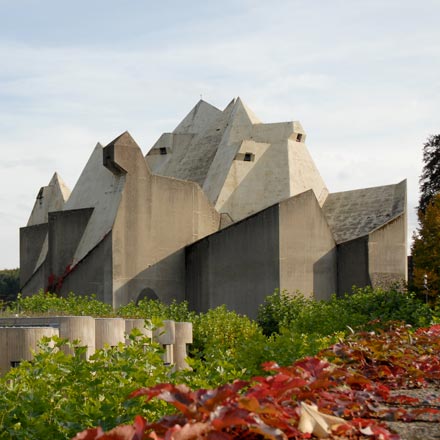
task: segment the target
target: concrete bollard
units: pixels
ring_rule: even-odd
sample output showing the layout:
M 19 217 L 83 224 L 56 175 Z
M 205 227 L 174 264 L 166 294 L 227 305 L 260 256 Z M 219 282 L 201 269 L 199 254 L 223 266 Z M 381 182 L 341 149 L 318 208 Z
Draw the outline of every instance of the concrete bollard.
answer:
M 187 356 L 187 349 L 186 345 L 193 342 L 192 323 L 188 322 L 175 322 L 175 342 L 173 348 L 173 360 L 177 371 L 190 368 L 186 361 Z
M 153 335 L 153 340 L 164 346 L 165 350 L 164 359 L 164 364 L 173 364 L 173 345 L 175 341 L 175 322 L 171 320 L 163 320 L 163 326 L 159 328 L 154 330 Z
M 120 342 L 125 343 L 125 320 L 122 318 L 95 318 L 95 346 L 96 350 L 103 349 L 105 344 L 106 344 L 112 347 L 117 346 Z
M 125 319 L 125 328 L 126 342 L 127 346 L 129 344 L 129 340 L 128 336 L 134 328 L 135 328 L 139 329 L 144 336 L 151 339 L 152 337 L 152 331 L 149 329 L 145 328 L 145 320 L 143 319 Z
M 38 347 L 38 342 L 44 337 L 58 336 L 59 332 L 57 328 L 51 327 L 0 327 L 0 375 L 7 373 L 11 367 L 17 366 L 22 360 L 32 360 L 32 355 L 31 351 L 36 351 Z

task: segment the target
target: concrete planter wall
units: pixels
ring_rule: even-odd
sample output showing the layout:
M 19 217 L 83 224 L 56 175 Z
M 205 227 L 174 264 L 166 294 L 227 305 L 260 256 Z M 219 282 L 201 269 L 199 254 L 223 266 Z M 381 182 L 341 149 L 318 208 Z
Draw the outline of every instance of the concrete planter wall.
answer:
M 22 360 L 32 360 L 31 350 L 36 350 L 38 341 L 44 336 L 56 336 L 73 341 L 80 341 L 80 345 L 87 346 L 87 358 L 97 350 L 102 349 L 105 345 L 112 346 L 127 342 L 126 336 L 133 328 L 137 328 L 148 337 L 162 345 L 165 349 L 164 358 L 164 363 L 172 365 L 178 370 L 188 368 L 185 358 L 187 358 L 186 345 L 192 342 L 192 324 L 187 322 L 176 322 L 169 320 L 165 320 L 162 327 L 155 330 L 153 334 L 150 330 L 144 328 L 144 319 L 94 318 L 87 316 L 47 316 L 45 317 L 19 318 L 0 318 L 0 374 L 6 373 L 14 363 L 18 363 Z M 73 350 L 66 346 L 62 349 L 69 354 L 73 354 Z
M 149 329 L 145 328 L 145 320 L 143 319 L 125 319 L 125 326 L 126 342 L 128 343 L 128 336 L 134 328 L 136 328 L 141 331 L 142 334 L 148 338 L 152 339 L 152 331 Z
M 125 343 L 125 320 L 121 318 L 95 318 L 95 346 L 96 350 L 103 349 L 105 345 L 109 345 L 110 347 L 117 346 L 120 342 Z
M 38 347 L 38 342 L 44 337 L 50 337 L 59 335 L 58 329 L 51 327 L 0 327 L 0 374 L 5 374 L 12 367 L 17 366 L 22 360 L 32 360 L 32 351 L 36 351 Z

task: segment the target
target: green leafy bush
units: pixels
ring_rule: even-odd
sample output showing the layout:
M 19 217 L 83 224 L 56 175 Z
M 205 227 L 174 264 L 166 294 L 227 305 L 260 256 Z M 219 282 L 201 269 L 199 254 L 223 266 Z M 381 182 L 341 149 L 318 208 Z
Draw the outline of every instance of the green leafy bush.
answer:
M 164 320 L 167 319 L 174 320 L 180 322 L 193 322 L 197 313 L 189 310 L 189 306 L 187 301 L 178 302 L 174 300 L 168 305 L 158 300 L 147 299 L 145 298 L 136 303 L 133 301 L 119 308 L 116 315 L 126 318 L 160 319 Z
M 61 297 L 54 293 L 45 292 L 41 289 L 38 293 L 31 296 L 23 297 L 19 295 L 16 301 L 10 304 L 6 312 L 13 313 L 17 313 L 23 315 L 39 315 L 43 314 L 50 315 L 68 315 L 81 316 L 104 317 L 115 316 L 112 306 L 104 303 L 96 299 L 95 295 L 85 296 L 76 295 L 71 292 L 65 297 Z
M 150 386 L 169 380 L 170 370 L 163 364 L 161 347 L 141 337 L 139 331 L 131 333 L 131 343 L 127 346 L 121 344 L 116 347 L 99 350 L 87 362 L 84 347 L 76 347 L 74 356 L 66 354 L 60 349 L 68 342 L 57 337 L 44 339 L 41 345 L 41 351 L 35 355 L 32 363 L 24 362 L 0 379 L 0 439 L 41 439 L 45 438 L 68 439 L 85 426 L 101 425 L 107 429 L 120 423 L 130 422 L 137 413 L 149 419 L 155 419 L 167 413 L 169 407 L 163 402 L 155 402 L 145 405 L 138 400 L 127 401 L 126 397 L 135 389 L 148 383 Z
M 314 334 L 325 336 L 341 331 L 345 332 L 350 328 L 354 329 L 362 327 L 386 325 L 389 321 L 401 321 L 416 327 L 425 326 L 432 321 L 433 313 L 429 307 L 416 298 L 414 293 L 403 293 L 397 290 L 386 290 L 367 288 L 355 289 L 352 294 L 348 294 L 340 298 L 334 296 L 328 301 L 317 301 L 311 298 L 306 298 L 300 294 L 291 296 L 285 292 L 276 292 L 267 298 L 259 310 L 257 321 L 267 335 L 280 333 L 281 329 L 286 328 L 298 334 Z

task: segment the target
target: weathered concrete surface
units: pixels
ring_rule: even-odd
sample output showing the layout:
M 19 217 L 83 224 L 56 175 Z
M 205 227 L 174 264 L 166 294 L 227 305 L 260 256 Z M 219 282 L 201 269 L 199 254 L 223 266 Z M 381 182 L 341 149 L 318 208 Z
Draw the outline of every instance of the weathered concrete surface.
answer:
M 324 212 L 337 243 L 340 243 L 358 238 L 366 235 L 372 232 L 400 216 L 406 211 L 406 180 L 395 185 L 391 185 L 354 190 L 329 194 L 323 206 Z
M 218 230 L 220 223 L 220 217 L 196 183 L 152 175 L 139 148 L 127 132 L 107 146 L 104 151 L 107 162 L 106 166 L 115 173 L 126 173 L 126 180 L 112 232 L 113 264 L 113 305 L 118 306 L 138 297 L 143 289 L 151 288 L 154 281 L 150 278 L 152 274 L 148 269 L 196 240 Z M 169 262 L 174 269 L 174 261 L 170 258 Z
M 337 260 L 336 245 L 329 227 L 313 191 L 310 190 L 284 201 L 279 204 L 279 231 L 280 289 L 293 293 L 300 290 L 304 295 L 314 297 L 318 299 L 328 299 L 332 294 L 337 292 Z
M 87 346 L 86 354 L 87 358 L 95 352 L 95 319 L 89 316 L 42 316 L 34 317 L 0 318 L 0 326 L 5 327 L 31 327 L 35 328 L 42 327 L 52 327 L 57 329 L 57 334 L 61 338 L 73 341 L 78 340 L 82 346 Z M 65 346 L 62 348 L 67 353 L 73 354 L 73 350 Z
M 51 212 L 61 210 L 68 199 L 70 195 L 70 190 L 58 174 L 59 173 L 54 173 L 54 174 L 48 185 L 40 189 L 35 202 L 32 212 L 28 221 L 27 226 L 37 225 L 38 224 L 47 223 L 48 219 L 48 213 Z
M 96 350 L 100 350 L 106 346 L 115 347 L 120 343 L 125 344 L 125 326 L 126 328 L 125 320 L 121 318 L 95 318 L 95 346 Z
M 72 267 L 80 261 L 112 230 L 120 203 L 125 183 L 125 173 L 114 174 L 103 165 L 103 157 L 104 151 L 102 146 L 98 143 L 94 149 L 87 163 L 76 184 L 68 201 L 65 206 L 64 210 L 72 210 L 93 208 L 93 212 L 77 246 L 72 262 Z
M 394 185 L 390 185 L 329 194 L 323 208 L 326 217 L 338 245 L 338 294 L 351 292 L 353 286 L 361 287 L 371 285 L 375 287 L 388 285 L 400 282 L 407 279 L 406 236 L 407 223 L 406 216 L 406 180 Z
M 300 122 L 289 122 L 269 124 L 263 124 L 238 97 L 228 105 L 223 112 L 201 100 L 173 133 L 164 134 L 146 156 L 153 173 L 194 181 L 201 185 L 208 198 L 215 206 L 218 212 L 228 214 L 234 221 L 238 221 L 278 202 L 312 188 L 320 204 L 324 203 L 328 191 L 304 143 L 306 136 Z
M 337 248 L 338 266 L 338 294 L 351 293 L 353 286 L 362 287 L 371 285 L 369 274 L 368 243 L 368 236 L 364 236 L 356 239 L 339 244 Z
M 48 229 L 48 223 L 44 223 L 20 228 L 20 286 L 23 288 L 29 282 L 33 275 L 37 270 L 41 252 L 47 239 Z
M 37 195 L 34 206 L 26 227 L 20 229 L 20 269 L 20 285 L 23 294 L 30 294 L 35 293 L 35 287 L 38 286 L 37 290 L 44 286 L 47 272 L 43 266 L 48 252 L 48 220 L 49 212 L 58 211 L 63 208 L 70 195 L 70 191 L 59 175 L 55 172 L 47 187 L 41 187 Z
M 51 327 L 0 327 L 0 376 L 8 372 L 10 368 L 25 360 L 29 361 L 33 359 L 32 351 L 38 352 L 38 342 L 44 337 L 58 336 L 58 329 Z
M 85 209 L 68 210 L 53 212 L 49 213 L 49 248 L 47 266 L 48 274 L 63 274 L 68 272 L 74 260 L 75 252 L 93 212 L 93 208 L 83 208 Z
M 191 307 L 202 312 L 225 303 L 230 309 L 255 317 L 259 306 L 267 295 L 271 294 L 279 285 L 279 210 L 277 204 L 247 219 L 232 225 L 191 245 L 186 248 L 186 285 L 187 299 Z
M 393 284 L 402 280 L 406 280 L 407 272 L 407 263 L 406 252 L 407 246 L 406 221 L 406 210 L 405 214 L 398 217 L 370 234 L 368 240 L 369 276 L 373 287 L 379 287 L 386 288 Z
M 164 133 L 145 157 L 127 131 L 104 148 L 97 144 L 71 195 L 57 176 L 40 193 L 27 227 L 20 231 L 23 293 L 30 294 L 48 286 L 60 293 L 97 294 L 97 298 L 117 307 L 132 300 L 151 298 L 167 301 L 187 299 L 195 309 L 203 311 L 224 303 L 240 312 L 255 316 L 259 303 L 276 288 L 302 292 L 320 299 L 350 291 L 352 286 L 383 285 L 406 277 L 406 183 L 329 194 L 305 144 L 306 134 L 300 122 L 262 123 L 238 97 L 222 111 L 203 101 L 197 104 L 172 133 Z
M 112 247 L 112 234 L 110 232 L 87 255 L 82 261 L 71 267 L 68 273 L 64 272 L 58 275 L 58 277 L 63 277 L 61 288 L 59 294 L 66 294 L 70 292 L 75 292 L 76 294 L 87 295 L 96 294 L 97 299 L 109 304 L 113 304 L 113 290 Z

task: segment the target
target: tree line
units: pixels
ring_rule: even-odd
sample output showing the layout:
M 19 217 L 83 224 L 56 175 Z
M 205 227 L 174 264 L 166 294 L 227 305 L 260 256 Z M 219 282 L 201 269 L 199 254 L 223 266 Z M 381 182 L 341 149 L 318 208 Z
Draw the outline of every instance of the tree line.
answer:
M 20 289 L 19 276 L 19 269 L 18 268 L 14 269 L 10 269 L 0 270 L 0 302 L 11 302 L 16 300 L 18 294 Z
M 431 135 L 423 146 L 423 169 L 419 180 L 420 190 L 420 195 L 418 207 L 418 213 L 419 227 L 413 236 L 413 242 L 411 251 L 413 270 L 409 288 L 429 300 L 432 305 L 438 305 L 438 299 L 440 291 L 440 135 Z

